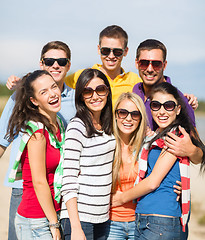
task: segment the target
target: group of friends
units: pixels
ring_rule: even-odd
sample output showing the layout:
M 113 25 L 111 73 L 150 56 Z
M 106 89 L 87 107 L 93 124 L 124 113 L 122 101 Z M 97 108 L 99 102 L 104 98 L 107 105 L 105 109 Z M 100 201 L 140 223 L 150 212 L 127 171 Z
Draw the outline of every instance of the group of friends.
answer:
M 125 72 L 121 65 L 123 58 L 128 54 L 128 35 L 120 26 L 112 25 L 100 32 L 98 50 L 102 63 L 67 76 L 71 63 L 71 53 L 68 45 L 60 41 L 49 42 L 42 49 L 40 60 L 40 69 L 19 78 L 13 75 L 8 78 L 7 85 L 8 89 L 16 88 L 6 105 L 0 119 L 0 157 L 12 141 L 9 168 L 4 184 L 13 188 L 10 203 L 8 239 L 70 239 L 74 240 L 135 239 L 187 239 L 188 233 L 187 224 L 190 213 L 190 179 L 189 170 L 190 162 L 201 165 L 201 172 L 205 167 L 205 148 L 196 130 L 194 111 L 199 103 L 193 95 L 183 94 L 171 84 L 171 79 L 163 74 L 167 64 L 167 50 L 163 43 L 154 39 L 147 39 L 138 45 L 135 63 L 139 73 Z

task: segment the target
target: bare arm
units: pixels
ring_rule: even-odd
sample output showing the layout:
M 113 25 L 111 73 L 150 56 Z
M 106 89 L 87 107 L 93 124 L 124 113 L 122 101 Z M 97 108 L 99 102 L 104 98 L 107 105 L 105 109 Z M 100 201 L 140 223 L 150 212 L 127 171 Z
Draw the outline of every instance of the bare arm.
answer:
M 203 153 L 201 149 L 193 144 L 188 133 L 185 130 L 185 129 L 180 126 L 179 125 L 179 130 L 180 130 L 184 137 L 182 138 L 179 137 L 172 133 L 168 133 L 168 137 L 166 137 L 166 141 L 165 142 L 168 149 L 167 151 L 171 153 L 176 156 L 184 157 L 185 156 L 189 157 L 190 161 L 195 164 L 198 164 L 202 162 Z
M 116 194 L 117 195 L 113 197 L 112 201 L 112 205 L 115 206 L 121 205 L 125 203 L 140 197 L 149 193 L 153 191 L 160 186 L 161 182 L 167 174 L 172 167 L 175 162 L 177 158 L 172 154 L 171 154 L 163 149 L 162 152 L 159 157 L 155 165 L 151 174 L 136 185 L 131 189 L 125 192 Z
M 46 158 L 45 160 L 46 152 L 46 140 L 44 136 L 40 133 L 36 133 L 34 134 L 33 134 L 29 141 L 27 145 L 28 149 L 29 164 L 30 164 L 32 179 L 33 184 L 36 195 L 41 206 L 47 218 L 51 224 L 57 223 L 58 222 L 57 215 L 55 210 L 51 193 L 46 177 Z M 53 238 L 57 240 L 61 238 L 59 229 L 53 228 L 52 226 L 51 231 Z
M 0 146 L 0 159 L 2 157 L 6 149 L 7 148 L 1 145 Z
M 66 205 L 68 212 L 71 225 L 71 240 L 86 240 L 86 238 L 81 226 L 81 225 L 78 213 L 77 204 L 77 200 L 76 198 L 72 198 L 66 202 Z

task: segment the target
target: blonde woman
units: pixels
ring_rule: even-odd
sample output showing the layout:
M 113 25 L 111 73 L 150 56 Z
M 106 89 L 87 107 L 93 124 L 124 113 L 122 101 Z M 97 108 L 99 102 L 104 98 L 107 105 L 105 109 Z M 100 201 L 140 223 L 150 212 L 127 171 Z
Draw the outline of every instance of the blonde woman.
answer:
M 114 124 L 113 122 L 114 133 L 116 140 L 116 148 L 114 161 L 113 166 L 113 179 L 112 192 L 114 193 L 117 191 L 125 191 L 133 187 L 135 181 L 137 176 L 138 169 L 137 156 L 141 147 L 142 142 L 145 136 L 147 126 L 146 113 L 144 104 L 142 100 L 139 96 L 134 93 L 125 93 L 121 94 L 115 105 L 114 110 Z M 110 207 L 110 222 L 108 232 L 108 239 L 134 239 L 135 222 L 135 212 L 136 204 L 131 201 L 129 202 L 117 207 Z

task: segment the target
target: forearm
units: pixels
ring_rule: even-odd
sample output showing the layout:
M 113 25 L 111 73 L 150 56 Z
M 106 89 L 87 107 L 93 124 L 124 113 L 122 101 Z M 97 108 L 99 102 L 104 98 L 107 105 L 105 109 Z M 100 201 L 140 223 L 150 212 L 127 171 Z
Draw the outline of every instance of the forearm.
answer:
M 1 145 L 0 146 L 0 159 L 4 153 L 6 149 L 7 148 Z
M 81 226 L 78 212 L 77 203 L 77 198 L 72 198 L 66 202 L 66 205 L 70 221 L 71 225 L 71 229 L 81 228 Z
M 159 185 L 154 184 L 150 178 L 148 177 L 144 179 L 143 180 L 137 184 L 131 189 L 127 191 L 122 193 L 122 198 L 121 196 L 122 201 L 122 205 L 123 204 L 138 198 L 151 192 L 155 190 L 158 186 Z
M 195 146 L 194 144 L 193 146 L 188 153 L 188 156 L 191 162 L 195 164 L 198 164 L 202 162 L 203 152 L 200 148 Z
M 49 186 L 47 180 L 45 179 L 46 180 L 36 183 L 34 183 L 34 189 L 38 200 L 46 216 L 50 223 L 57 223 L 58 219 L 57 220 L 57 215 L 56 211 L 54 207 L 53 200 Z

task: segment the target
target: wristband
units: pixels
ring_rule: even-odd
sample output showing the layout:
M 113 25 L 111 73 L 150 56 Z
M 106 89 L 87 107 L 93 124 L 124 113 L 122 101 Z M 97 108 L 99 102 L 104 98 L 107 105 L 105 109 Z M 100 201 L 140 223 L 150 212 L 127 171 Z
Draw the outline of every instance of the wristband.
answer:
M 51 227 L 55 228 L 59 228 L 60 227 L 60 223 L 58 222 L 56 223 L 52 223 L 54 224 L 49 223 L 49 227 L 51 228 Z

